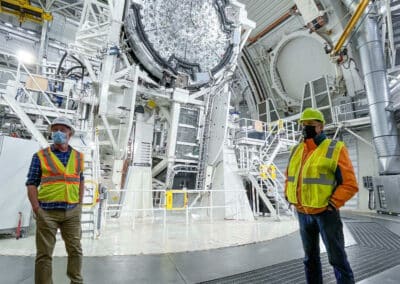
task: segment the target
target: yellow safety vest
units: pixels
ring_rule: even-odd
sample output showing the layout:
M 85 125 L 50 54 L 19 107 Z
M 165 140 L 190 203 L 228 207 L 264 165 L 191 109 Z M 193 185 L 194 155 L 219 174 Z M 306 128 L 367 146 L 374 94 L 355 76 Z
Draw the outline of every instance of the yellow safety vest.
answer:
M 297 189 L 301 190 L 301 198 L 300 203 L 304 206 L 315 208 L 322 208 L 327 206 L 329 199 L 333 192 L 336 186 L 335 173 L 337 166 L 340 152 L 345 143 L 338 141 L 333 141 L 329 139 L 325 139 L 314 151 L 302 166 L 302 160 L 304 148 L 304 143 L 298 144 L 293 150 L 289 160 L 288 173 L 287 193 L 288 201 L 294 204 L 298 204 L 297 195 Z M 301 174 L 301 180 L 298 179 Z
M 72 149 L 66 168 L 51 150 L 50 147 L 41 150 L 37 153 L 41 164 L 42 176 L 38 196 L 38 200 L 42 202 L 64 202 L 72 204 L 79 203 L 79 196 L 80 174 L 84 168 L 84 161 L 83 154 L 73 149 Z

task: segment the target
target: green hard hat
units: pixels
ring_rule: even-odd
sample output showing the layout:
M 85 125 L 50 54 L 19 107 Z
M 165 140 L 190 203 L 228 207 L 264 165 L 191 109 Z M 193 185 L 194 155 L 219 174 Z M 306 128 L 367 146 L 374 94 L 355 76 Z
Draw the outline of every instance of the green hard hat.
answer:
M 319 109 L 310 108 L 306 108 L 301 114 L 299 122 L 305 121 L 308 120 L 314 120 L 321 121 L 324 125 L 325 123 L 325 121 L 324 116 L 321 111 L 317 110 Z

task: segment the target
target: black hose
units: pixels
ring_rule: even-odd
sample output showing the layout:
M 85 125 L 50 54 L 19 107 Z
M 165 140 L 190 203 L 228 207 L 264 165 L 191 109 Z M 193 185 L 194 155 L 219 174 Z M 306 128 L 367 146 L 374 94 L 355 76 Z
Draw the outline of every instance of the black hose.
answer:
M 60 70 L 63 63 L 65 59 L 68 54 L 67 50 L 62 57 L 58 66 L 57 70 L 56 75 L 59 75 Z
M 77 61 L 80 65 L 81 66 L 76 66 L 69 68 L 66 72 L 67 75 L 73 70 L 77 68 L 81 68 L 82 70 L 81 75 L 82 73 L 82 79 L 84 78 L 85 72 L 85 65 L 82 63 L 83 62 L 76 57 L 77 56 L 71 55 L 72 58 Z M 57 70 L 56 75 L 59 75 L 61 68 L 62 65 L 64 61 L 68 54 L 67 50 L 62 57 L 58 66 Z
M 82 67 L 82 81 L 84 77 L 84 73 L 85 65 L 81 62 L 83 61 L 81 61 L 76 57 L 73 55 L 70 56 L 77 61 Z
M 68 76 L 71 72 L 72 71 L 75 69 L 81 68 L 84 69 L 84 67 L 80 66 L 74 66 L 70 68 L 66 71 L 66 76 Z

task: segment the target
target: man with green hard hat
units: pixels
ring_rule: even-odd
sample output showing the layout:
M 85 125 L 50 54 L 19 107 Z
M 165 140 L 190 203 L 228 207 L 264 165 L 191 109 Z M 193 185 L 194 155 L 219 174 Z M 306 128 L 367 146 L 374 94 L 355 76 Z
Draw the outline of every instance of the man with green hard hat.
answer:
M 333 267 L 337 283 L 354 283 L 354 276 L 346 255 L 344 244 L 343 226 L 340 216 L 339 210 L 358 190 L 357 182 L 348 152 L 343 142 L 328 139 L 323 131 L 325 123 L 324 115 L 318 109 L 306 108 L 302 113 L 299 121 L 302 126 L 303 139 L 292 149 L 286 173 L 287 177 L 285 185 L 285 196 L 289 203 L 295 205 L 298 215 L 300 233 L 305 254 L 304 261 L 305 272 L 307 283 L 323 283 L 320 255 L 319 238 L 320 234 L 327 250 L 329 261 Z

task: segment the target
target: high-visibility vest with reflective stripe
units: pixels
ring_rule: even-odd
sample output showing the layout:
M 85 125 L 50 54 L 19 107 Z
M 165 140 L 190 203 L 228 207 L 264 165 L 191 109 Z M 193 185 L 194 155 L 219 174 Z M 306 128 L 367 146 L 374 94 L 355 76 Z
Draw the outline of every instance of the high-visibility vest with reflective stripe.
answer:
M 302 160 L 304 148 L 304 143 L 301 143 L 294 148 L 289 161 L 288 172 L 287 195 L 289 203 L 298 204 L 297 195 L 297 189 L 301 190 L 301 198 L 300 203 L 304 206 L 315 208 L 322 208 L 328 205 L 328 201 L 336 186 L 335 173 L 339 159 L 339 155 L 344 143 L 339 141 L 333 141 L 329 139 L 325 139 L 314 151 L 302 166 Z M 301 180 L 298 178 L 301 174 Z
M 79 203 L 79 194 L 80 174 L 83 170 L 84 164 L 83 154 L 73 149 L 72 150 L 66 166 L 64 166 L 55 154 L 51 151 L 50 147 L 41 150 L 37 153 L 41 164 L 42 176 L 38 196 L 38 200 L 42 202 L 66 202 L 72 204 Z

